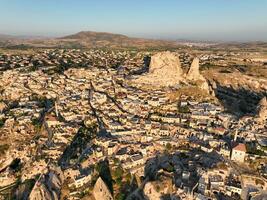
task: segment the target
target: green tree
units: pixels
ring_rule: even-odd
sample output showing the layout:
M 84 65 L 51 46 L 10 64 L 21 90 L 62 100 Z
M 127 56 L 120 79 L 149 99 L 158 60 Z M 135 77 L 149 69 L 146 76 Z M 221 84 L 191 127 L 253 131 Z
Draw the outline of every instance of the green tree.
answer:
M 5 122 L 5 119 L 1 118 L 3 119 L 0 119 L 0 128 L 4 126 Z
M 125 194 L 121 193 L 119 193 L 116 197 L 115 199 L 118 200 L 124 200 L 125 198 Z
M 127 173 L 125 177 L 126 180 L 129 184 L 131 181 L 132 177 L 130 173 Z
M 109 164 L 107 160 L 105 160 L 100 162 L 99 162 L 96 167 L 96 171 L 97 170 L 99 175 L 102 179 L 107 185 L 112 194 L 113 194 L 113 190 L 112 177 L 110 171 Z
M 166 150 L 169 151 L 173 148 L 172 147 L 170 143 L 167 143 L 166 146 Z

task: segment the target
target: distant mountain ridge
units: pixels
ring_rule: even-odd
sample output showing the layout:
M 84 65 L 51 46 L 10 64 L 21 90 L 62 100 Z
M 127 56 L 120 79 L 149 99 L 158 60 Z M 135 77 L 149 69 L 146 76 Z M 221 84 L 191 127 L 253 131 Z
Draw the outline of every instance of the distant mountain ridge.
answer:
M 56 38 L 29 38 L 9 37 L 5 36 L 9 39 L 0 39 L 0 47 L 10 47 L 17 48 L 21 47 L 21 45 L 25 46 L 29 48 L 33 47 L 52 48 L 175 48 L 180 45 L 175 41 L 159 40 L 136 38 L 129 37 L 121 34 L 117 34 L 104 32 L 82 31 L 75 34 L 65 36 Z
M 176 41 L 160 40 L 146 39 L 129 37 L 125 35 L 112 33 L 104 32 L 82 31 L 75 34 L 59 38 L 57 39 L 60 41 L 77 43 L 83 46 L 90 47 L 135 47 L 139 48 L 146 47 L 176 47 L 177 45 Z
M 59 38 L 60 39 L 90 39 L 105 40 L 117 38 L 120 39 L 129 39 L 129 37 L 121 34 L 117 34 L 105 32 L 101 32 L 87 31 L 82 31 L 75 34 L 70 35 Z
M 239 42 L 225 43 L 219 42 L 217 43 L 200 41 L 186 40 L 180 40 L 172 41 L 174 40 L 152 39 L 136 38 L 127 36 L 122 34 L 118 34 L 105 32 L 82 31 L 75 34 L 65 36 L 56 38 L 49 37 L 33 36 L 15 36 L 0 34 L 0 47 L 25 48 L 33 48 L 31 47 L 40 48 L 105 48 L 123 48 L 130 49 L 128 48 L 146 49 L 151 48 L 166 49 L 189 46 L 203 47 L 210 46 L 216 48 L 231 48 L 235 47 L 240 48 L 267 48 L 267 42 L 257 42 L 237 43 Z
M 35 39 L 47 39 L 50 37 L 37 36 L 21 35 L 12 35 L 4 34 L 0 34 L 0 40 L 6 40 L 4 39 L 9 40 L 22 40 L 26 39 L 24 40 Z
M 15 39 L 15 37 L 10 35 L 4 34 L 0 34 L 0 40 L 4 40 Z

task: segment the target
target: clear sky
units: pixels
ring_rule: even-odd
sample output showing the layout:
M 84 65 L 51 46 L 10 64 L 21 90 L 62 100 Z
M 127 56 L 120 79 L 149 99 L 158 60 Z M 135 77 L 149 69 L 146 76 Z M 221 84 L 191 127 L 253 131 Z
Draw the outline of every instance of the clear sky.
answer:
M 175 39 L 227 40 L 236 41 L 267 40 L 267 0 L 0 0 L 0 34 L 6 34 L 17 35 L 60 36 L 88 30 L 95 31 L 101 31 L 125 34 L 130 36 L 154 38 Z

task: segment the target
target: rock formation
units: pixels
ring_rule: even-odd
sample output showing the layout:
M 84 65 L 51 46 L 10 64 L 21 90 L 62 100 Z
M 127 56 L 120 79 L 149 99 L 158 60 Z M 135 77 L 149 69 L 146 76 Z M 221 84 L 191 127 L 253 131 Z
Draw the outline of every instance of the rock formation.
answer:
M 265 97 L 263 98 L 262 98 L 258 105 L 257 109 L 258 113 L 258 121 L 261 122 L 265 122 L 267 119 L 267 98 Z
M 162 77 L 176 76 L 182 76 L 183 72 L 180 62 L 179 57 L 168 51 L 169 52 L 162 52 L 152 56 L 150 64 L 149 73 L 153 74 L 153 75 Z
M 199 88 L 210 93 L 213 97 L 215 95 L 213 90 L 211 86 L 209 86 L 208 82 L 202 74 L 200 74 L 199 67 L 199 58 L 195 57 L 191 65 L 189 70 L 188 71 L 186 75 L 185 73 L 185 79 L 191 82 L 192 82 L 196 83 Z
M 100 176 L 95 184 L 93 191 L 93 195 L 96 200 L 113 200 L 113 198 L 107 186 L 104 181 L 103 181 L 101 177 Z
M 145 197 L 149 200 L 161 200 L 161 194 L 158 192 L 157 191 L 154 186 L 151 182 L 147 182 L 149 183 L 146 183 L 144 189 L 143 189 Z
M 195 58 L 194 59 L 188 72 L 186 75 L 186 79 L 195 81 L 200 80 L 206 81 L 205 80 L 205 78 L 200 74 L 199 69 L 199 60 L 197 57 Z
M 5 108 L 6 110 L 6 104 L 4 102 L 0 102 L 0 113 L 4 111 Z
M 52 199 L 56 200 L 61 198 L 60 197 L 61 187 L 64 180 L 63 174 L 59 167 L 55 167 L 54 169 L 49 171 L 47 174 L 43 175 L 42 176 L 35 184 L 29 196 L 29 200 L 37 200 L 35 199 L 42 200 L 48 200 Z
M 181 67 L 180 61 L 178 56 L 168 51 L 166 52 L 162 52 L 155 55 L 151 57 L 151 60 L 149 68 L 149 73 L 146 75 L 141 77 L 136 80 L 136 83 L 141 83 L 154 85 L 166 87 L 167 86 L 171 86 L 175 85 L 179 83 L 183 80 L 183 71 Z
M 177 55 L 168 51 L 166 52 L 162 52 L 158 53 L 151 57 L 151 60 L 148 74 L 142 76 L 134 81 L 135 83 L 140 84 L 145 84 L 152 85 L 156 87 L 162 87 L 173 86 L 177 85 L 181 83 L 192 83 L 197 86 L 201 89 L 209 93 L 213 93 L 207 81 L 204 76 L 200 74 L 199 69 L 199 59 L 197 58 L 194 59 L 188 72 L 184 74 L 181 65 L 178 55 Z
M 37 186 L 35 186 L 30 194 L 29 199 L 30 200 L 36 200 L 38 199 L 43 200 L 47 200 L 52 199 L 52 196 L 47 188 L 44 184 L 40 184 L 37 188 Z

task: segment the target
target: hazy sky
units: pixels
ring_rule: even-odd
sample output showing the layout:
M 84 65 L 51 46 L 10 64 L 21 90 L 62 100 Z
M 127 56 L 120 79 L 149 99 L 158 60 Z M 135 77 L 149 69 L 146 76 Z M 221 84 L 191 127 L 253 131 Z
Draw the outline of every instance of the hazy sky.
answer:
M 5 34 L 19 35 L 58 36 L 66 35 L 78 32 L 84 30 L 101 31 L 126 34 L 130 36 L 141 37 L 176 39 L 232 40 L 244 41 L 259 40 L 263 40 L 267 41 L 267 0 L 0 0 L 0 33 Z

